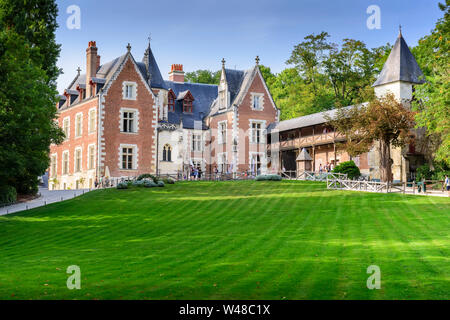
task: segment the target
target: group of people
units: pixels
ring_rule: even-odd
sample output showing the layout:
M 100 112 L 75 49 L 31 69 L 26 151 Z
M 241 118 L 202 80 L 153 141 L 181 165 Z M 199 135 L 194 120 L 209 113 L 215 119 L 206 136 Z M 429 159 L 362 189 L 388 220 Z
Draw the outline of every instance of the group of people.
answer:
M 195 166 L 191 165 L 190 168 L 190 176 L 189 180 L 201 180 L 203 174 L 202 170 L 200 166 Z
M 319 167 L 319 171 L 320 173 L 327 172 L 332 172 L 334 168 L 334 164 L 332 163 L 327 162 L 323 167 L 322 163 L 320 163 Z

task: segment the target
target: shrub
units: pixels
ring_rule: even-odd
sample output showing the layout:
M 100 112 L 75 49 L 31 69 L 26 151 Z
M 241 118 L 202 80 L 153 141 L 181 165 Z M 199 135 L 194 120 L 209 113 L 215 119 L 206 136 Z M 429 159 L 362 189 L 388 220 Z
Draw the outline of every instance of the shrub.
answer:
M 133 186 L 138 187 L 144 187 L 144 180 L 138 180 L 133 182 Z
M 122 182 L 120 183 L 118 183 L 116 188 L 119 189 L 128 189 L 128 183 Z
M 334 173 L 338 173 L 347 174 L 348 179 L 353 180 L 351 179 L 357 178 L 362 175 L 361 174 L 359 169 L 354 162 L 355 161 L 348 161 L 340 164 L 335 167 L 333 171 Z
M 11 204 L 16 202 L 17 198 L 17 193 L 15 188 L 11 186 L 7 185 L 3 186 L 0 186 L 0 206 L 7 205 Z
M 165 187 L 165 183 L 162 181 L 158 181 L 157 186 L 160 187 Z
M 266 175 L 261 175 L 257 176 L 255 180 L 258 181 L 281 181 L 282 179 L 282 177 L 278 175 L 273 174 L 270 174 Z
M 144 183 L 144 187 L 149 188 L 157 187 L 157 184 L 152 180 L 145 180 Z
M 174 180 L 170 178 L 166 178 L 162 180 L 165 184 L 175 184 L 175 180 Z
M 153 182 L 157 183 L 159 179 L 155 176 L 151 174 L 141 174 L 138 178 L 137 180 L 139 181 L 141 180 L 148 179 L 152 179 L 153 181 Z

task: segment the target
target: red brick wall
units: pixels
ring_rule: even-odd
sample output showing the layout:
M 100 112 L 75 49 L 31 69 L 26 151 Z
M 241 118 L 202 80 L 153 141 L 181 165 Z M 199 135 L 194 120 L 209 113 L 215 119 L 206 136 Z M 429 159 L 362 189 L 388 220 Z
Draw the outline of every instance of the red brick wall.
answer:
M 132 176 L 144 173 L 152 173 L 156 170 L 155 166 L 156 148 L 156 144 L 154 133 L 157 113 L 153 106 L 155 104 L 153 96 L 137 71 L 133 62 L 128 60 L 120 73 L 109 89 L 105 97 L 104 108 L 104 118 L 105 156 L 104 167 L 108 166 L 112 177 L 128 176 Z M 120 144 L 128 144 L 137 145 L 138 149 L 138 165 L 137 170 L 122 170 L 119 166 L 119 150 Z M 120 108 L 128 108 L 137 109 L 139 113 L 138 133 L 124 133 L 120 132 Z M 136 82 L 137 86 L 137 95 L 136 100 L 124 100 L 122 91 L 124 81 Z

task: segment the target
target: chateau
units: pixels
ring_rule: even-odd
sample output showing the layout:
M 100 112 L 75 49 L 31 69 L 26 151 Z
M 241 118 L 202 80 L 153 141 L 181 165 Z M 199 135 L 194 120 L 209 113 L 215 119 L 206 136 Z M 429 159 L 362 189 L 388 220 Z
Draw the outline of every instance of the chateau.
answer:
M 217 171 L 234 175 L 244 172 L 257 173 L 287 171 L 298 171 L 298 161 L 307 158 L 312 162 L 309 170 L 318 171 L 321 164 L 331 163 L 335 164 L 352 159 L 345 151 L 339 149 L 339 143 L 344 139 L 326 124 L 325 116 L 327 112 L 319 113 L 279 122 L 279 109 L 275 105 L 259 68 L 259 56 L 252 67 L 246 71 L 227 69 L 223 58 L 219 86 L 185 82 L 182 64 L 173 64 L 170 69 L 169 80 L 164 80 L 149 44 L 140 63 L 136 61 L 129 45 L 124 55 L 102 65 L 96 42 L 90 41 L 86 52 L 86 73 L 82 74 L 79 68 L 75 77 L 61 96 L 57 106 L 59 115 L 58 122 L 66 135 L 66 139 L 61 145 L 51 145 L 49 175 L 51 189 L 91 188 L 97 179 L 135 176 L 143 173 L 188 175 L 191 166 L 201 167 L 202 172 L 209 174 Z M 410 102 L 415 85 L 423 83 L 421 71 L 400 32 L 391 54 L 373 88 L 379 97 L 391 91 L 400 101 Z M 416 168 L 423 162 L 423 157 L 413 145 L 392 149 L 394 180 L 406 181 L 412 178 Z M 353 159 L 364 174 L 378 178 L 379 154 L 376 144 L 370 152 Z

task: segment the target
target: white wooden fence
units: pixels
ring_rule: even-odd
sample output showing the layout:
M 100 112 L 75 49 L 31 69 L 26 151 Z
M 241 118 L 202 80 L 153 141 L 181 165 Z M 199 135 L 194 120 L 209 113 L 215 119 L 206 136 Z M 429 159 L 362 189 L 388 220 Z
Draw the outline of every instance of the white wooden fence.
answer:
M 406 183 L 396 183 L 371 181 L 356 181 L 343 179 L 329 178 L 327 180 L 327 189 L 336 190 L 340 190 L 363 191 L 367 192 L 390 193 L 406 193 Z
M 329 180 L 330 179 L 338 180 L 340 179 L 345 180 L 347 179 L 347 175 L 345 174 L 329 172 L 315 172 L 303 171 L 298 174 L 296 179 L 298 180 L 309 181 L 322 181 L 324 182 Z

